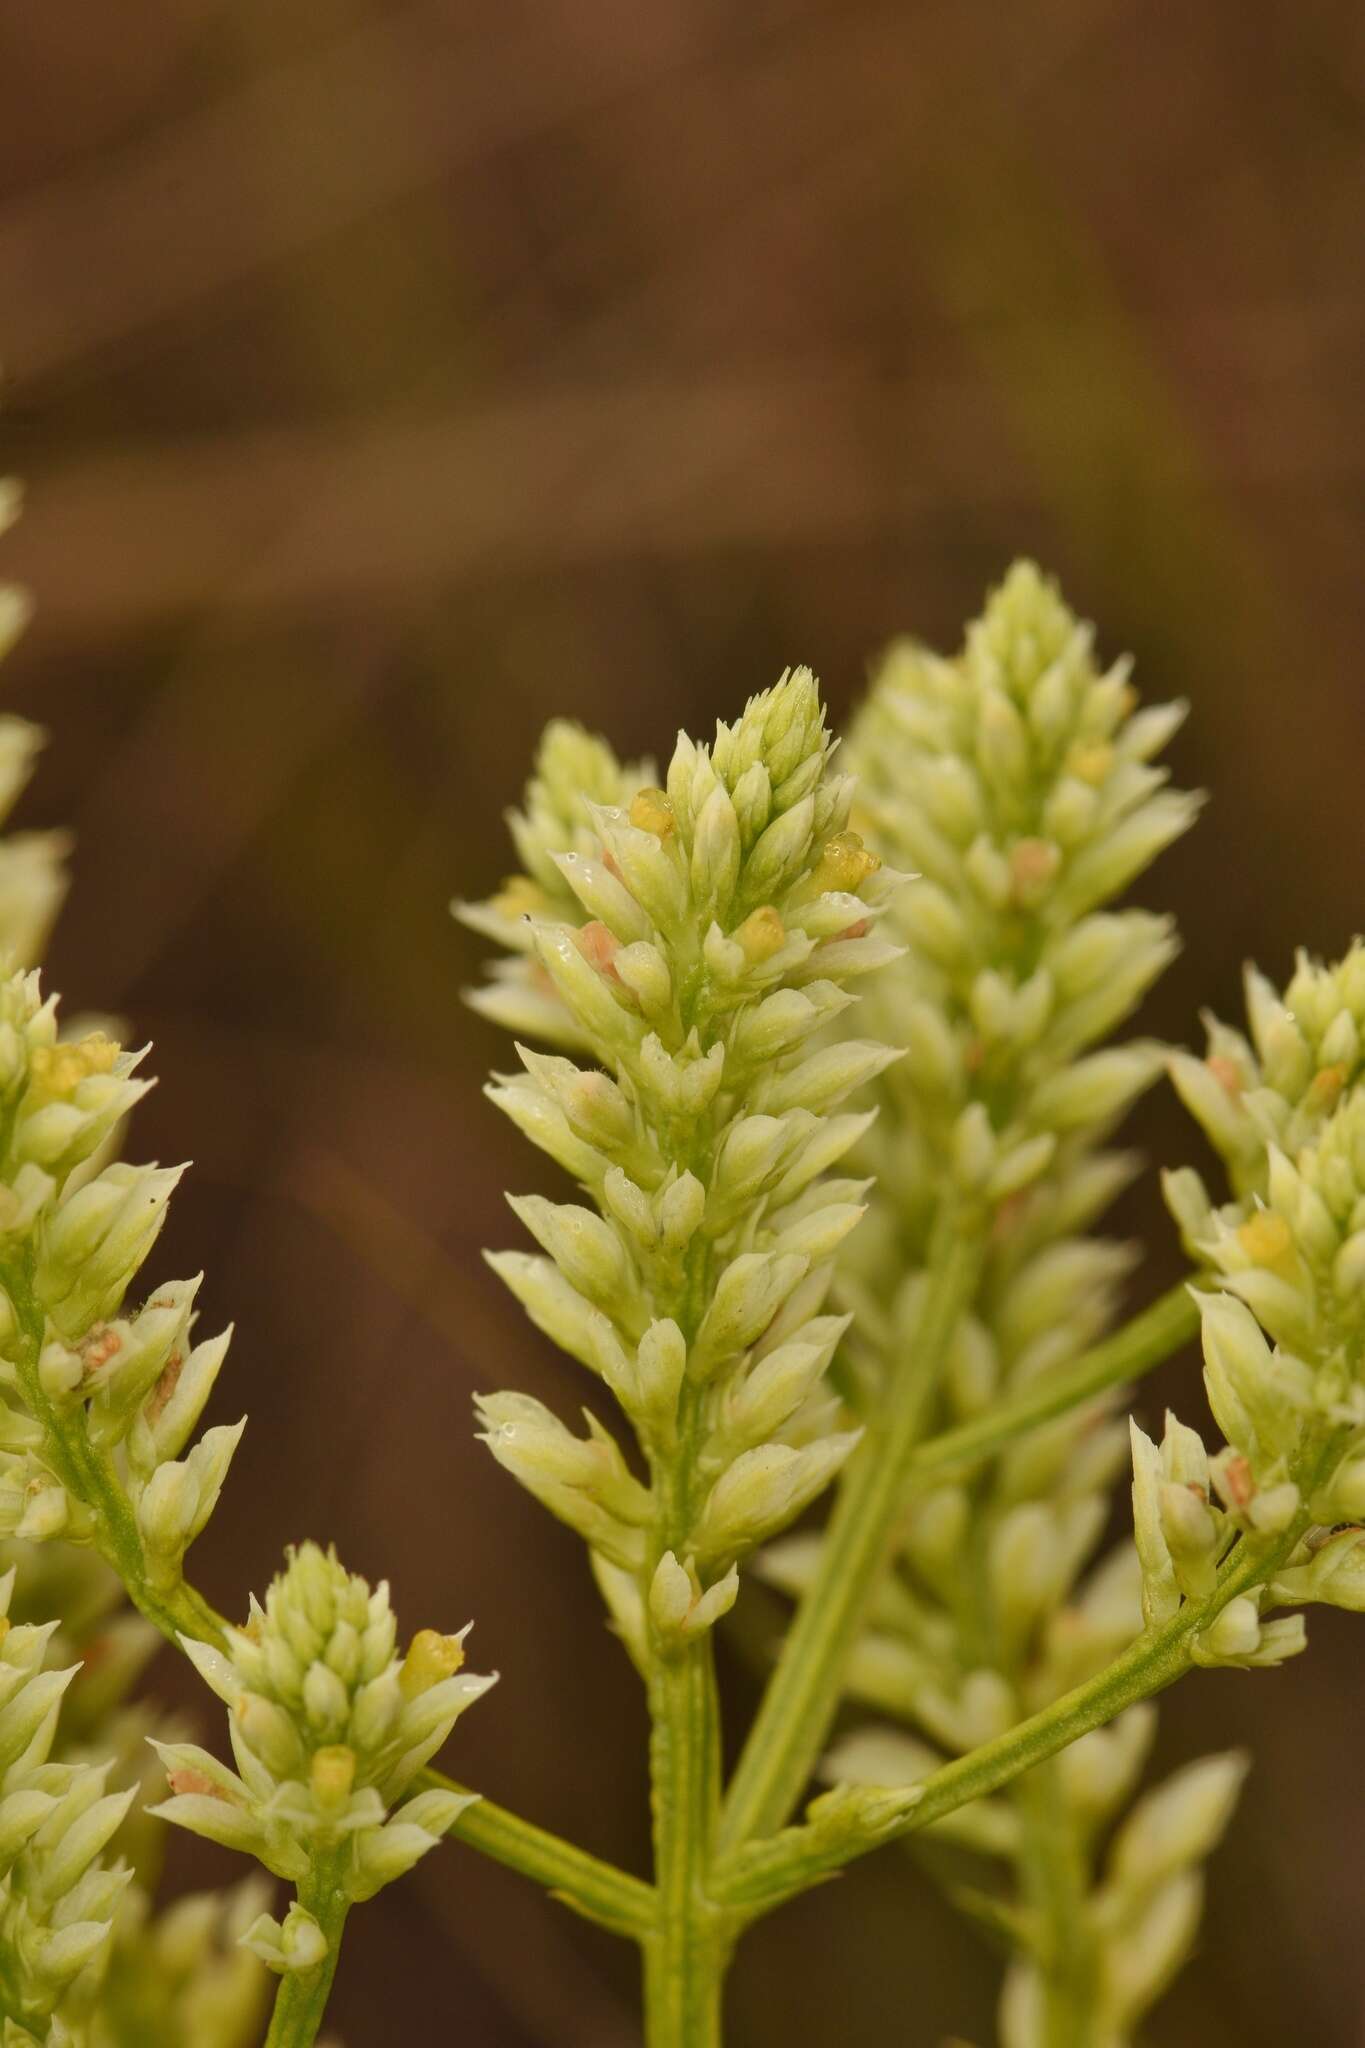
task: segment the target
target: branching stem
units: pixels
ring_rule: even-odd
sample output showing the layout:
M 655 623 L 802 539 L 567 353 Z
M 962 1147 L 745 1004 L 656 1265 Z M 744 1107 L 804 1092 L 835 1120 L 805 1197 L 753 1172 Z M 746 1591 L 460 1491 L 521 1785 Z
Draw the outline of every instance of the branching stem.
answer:
M 995 1739 L 941 1767 L 921 1781 L 914 1809 L 879 1838 L 882 1842 L 929 1826 L 965 1804 L 994 1792 L 1139 1701 L 1163 1691 L 1193 1665 L 1192 1644 L 1230 1601 L 1266 1582 L 1292 1551 L 1308 1522 L 1305 1510 L 1282 1536 L 1242 1538 L 1224 1564 L 1215 1590 L 1203 1601 L 1186 1601 L 1171 1622 L 1145 1632 L 1103 1671 Z M 837 1871 L 878 1842 L 840 1840 L 808 1824 L 750 1844 L 716 1872 L 715 1891 L 721 1902 L 750 1913 L 762 1912 Z
M 979 1236 L 954 1224 L 940 1232 L 941 1248 L 933 1262 L 930 1289 L 911 1355 L 903 1361 L 883 1407 L 847 1468 L 822 1548 L 818 1574 L 798 1610 L 730 1786 L 722 1816 L 719 1844 L 722 1854 L 781 1825 L 795 1805 L 825 1742 L 841 1694 L 848 1654 L 862 1624 L 894 1536 L 915 1444 L 957 1322 L 975 1290 L 982 1254 Z

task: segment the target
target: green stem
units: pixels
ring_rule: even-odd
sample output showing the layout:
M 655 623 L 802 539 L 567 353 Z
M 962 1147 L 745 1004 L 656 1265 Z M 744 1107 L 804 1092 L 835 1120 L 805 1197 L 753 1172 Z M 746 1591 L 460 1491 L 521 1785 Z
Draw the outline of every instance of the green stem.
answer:
M 1285 1534 L 1274 1539 L 1243 1538 L 1222 1569 L 1217 1588 L 1205 1601 L 1186 1601 L 1174 1618 L 1159 1629 L 1148 1630 L 1102 1672 L 990 1742 L 941 1767 L 920 1782 L 914 1808 L 872 1840 L 836 1833 L 809 1823 L 744 1847 L 718 1868 L 713 1881 L 715 1896 L 739 1911 L 762 1912 L 805 1889 L 881 1843 L 927 1827 L 967 1803 L 990 1794 L 1138 1702 L 1165 1689 L 1192 1666 L 1192 1640 L 1209 1625 L 1231 1600 L 1265 1582 L 1288 1556 L 1302 1534 L 1308 1518 L 1303 1513 Z
M 1092 1397 L 1137 1378 L 1160 1363 L 1197 1334 L 1200 1316 L 1187 1284 L 1182 1281 L 1114 1334 L 1068 1365 L 996 1403 L 982 1415 L 928 1439 L 913 1451 L 909 1469 L 913 1480 L 933 1476 L 992 1454 L 1014 1439 L 1067 1412 Z
M 906 1475 L 925 1411 L 939 1380 L 944 1355 L 978 1280 L 982 1253 L 978 1234 L 945 1226 L 931 1269 L 930 1291 L 910 1356 L 902 1361 L 884 1405 L 847 1468 L 822 1546 L 818 1575 L 799 1607 L 731 1783 L 722 1816 L 719 1844 L 722 1853 L 782 1825 L 797 1800 L 824 1745 L 839 1700 L 849 1651 L 864 1621 L 903 1506 Z
M 311 1970 L 287 1972 L 280 1980 L 265 2048 L 311 2048 L 322 2024 L 338 1960 L 342 1933 L 350 1902 L 342 1881 L 342 1857 L 336 1854 L 318 1860 L 298 1889 L 299 1902 L 314 1916 L 328 1944 L 323 1960 Z
M 1039 1931 L 1038 1965 L 1043 1987 L 1043 2028 L 1040 2048 L 1092 2048 L 1096 2008 L 1096 1951 L 1087 1916 L 1090 1875 L 1085 1845 L 1078 1824 L 1066 1801 L 1055 1761 L 1046 1762 L 1025 1773 L 1015 1788 L 1014 1804 L 1021 1823 L 1021 1871 L 1025 1895 Z
M 650 1754 L 656 1877 L 656 1924 L 644 1946 L 646 2048 L 719 2048 L 721 2037 L 721 1992 L 729 1945 L 724 1919 L 707 1895 L 718 1800 L 720 1763 L 712 1644 L 710 1632 L 674 1654 L 657 1654 L 648 1684 L 651 1721 Z
M 572 1908 L 621 1935 L 641 1940 L 652 1932 L 656 1919 L 654 1888 L 480 1796 L 476 1804 L 463 1811 L 450 1830 L 451 1837 L 541 1885 Z M 417 1785 L 464 1792 L 467 1788 L 430 1767 L 422 1773 Z
M 729 1949 L 727 1917 L 718 1912 L 709 1894 L 719 1809 L 721 1776 L 719 1710 L 712 1635 L 709 1629 L 690 1642 L 653 1634 L 647 1683 L 650 1720 L 650 1777 L 654 1859 L 654 1923 L 643 1949 L 646 2048 L 720 2048 L 722 1987 Z M 701 1387 L 685 1385 L 679 1402 L 676 1451 L 652 1460 L 658 1510 L 650 1566 L 667 1551 L 682 1552 L 698 1506 L 697 1451 L 704 1434 L 705 1397 Z M 696 1329 L 709 1291 L 709 1268 L 705 1251 L 691 1257 L 679 1317 L 689 1334 Z

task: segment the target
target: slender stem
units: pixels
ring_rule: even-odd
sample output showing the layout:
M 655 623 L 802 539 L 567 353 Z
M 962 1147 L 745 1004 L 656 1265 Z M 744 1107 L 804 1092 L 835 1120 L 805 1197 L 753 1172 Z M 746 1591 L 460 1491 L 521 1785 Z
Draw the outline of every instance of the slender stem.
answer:
M 481 1796 L 476 1803 L 462 1812 L 449 1831 L 451 1837 L 539 1884 L 575 1910 L 622 1935 L 640 1940 L 653 1931 L 656 1918 L 654 1890 L 651 1886 Z M 464 1791 L 468 1789 L 442 1772 L 429 1768 L 418 1779 L 419 1787 Z
M 1021 1872 L 1025 1894 L 1039 1930 L 1038 1962 L 1043 1988 L 1043 2029 L 1040 2048 L 1092 2048 L 1097 2011 L 1096 1947 L 1086 1914 L 1090 1882 L 1089 1858 L 1077 1819 L 1068 1806 L 1054 1760 L 1042 1763 L 1021 1777 L 1014 1789 L 1014 1804 L 1021 1823 Z
M 909 1467 L 913 1479 L 932 1476 L 994 1453 L 1009 1442 L 1103 1392 L 1137 1378 L 1161 1363 L 1199 1331 L 1199 1314 L 1186 1282 L 1181 1282 L 1111 1336 L 1068 1365 L 996 1403 L 982 1415 L 926 1440 L 913 1451 Z
M 653 1635 L 648 1675 L 649 1751 L 655 1877 L 654 1924 L 644 1946 L 646 2048 L 720 2048 L 722 1986 L 729 1948 L 725 1919 L 708 1896 L 720 1800 L 720 1730 L 712 1635 L 709 1630 L 690 1643 Z M 683 1548 L 695 1516 L 701 1486 L 695 1464 L 704 1432 L 704 1391 L 686 1384 L 679 1400 L 676 1451 L 652 1460 L 657 1510 L 651 1560 Z M 690 1257 L 679 1317 L 689 1334 L 696 1328 L 709 1290 L 709 1253 L 704 1249 Z
M 1137 1702 L 1163 1690 L 1192 1666 L 1192 1642 L 1233 1599 L 1266 1581 L 1291 1552 L 1307 1524 L 1302 1513 L 1283 1536 L 1272 1539 L 1248 1537 L 1241 1540 L 1223 1567 L 1215 1591 L 1204 1601 L 1186 1601 L 1174 1618 L 1159 1629 L 1148 1630 L 1103 1671 L 995 1739 L 941 1767 L 920 1782 L 914 1808 L 873 1840 L 836 1833 L 809 1823 L 745 1846 L 714 1874 L 716 1898 L 740 1910 L 762 1911 L 833 1873 L 880 1843 L 927 1827 L 963 1805 L 990 1794 Z
M 728 1947 L 723 1921 L 707 1894 L 718 1798 L 719 1748 L 711 1636 L 707 1635 L 678 1652 L 656 1656 L 650 1678 L 651 1745 L 650 1752 L 657 1895 L 656 1924 L 644 1947 L 646 2048 L 719 2048 L 721 2037 L 721 1994 Z
M 841 1693 L 848 1654 L 862 1624 L 893 1538 L 915 1442 L 956 1325 L 974 1290 L 983 1256 L 977 1234 L 946 1226 L 932 1264 L 930 1290 L 911 1354 L 901 1362 L 885 1404 L 847 1468 L 823 1543 L 818 1573 L 797 1613 L 733 1777 L 723 1811 L 719 1841 L 721 1853 L 781 1825 L 798 1799 L 825 1742 Z
M 299 1902 L 314 1916 L 328 1944 L 323 1959 L 311 1970 L 287 1972 L 280 1980 L 265 2048 L 312 2048 L 323 2020 L 339 1956 L 342 1933 L 350 1902 L 341 1877 L 342 1856 L 334 1853 L 318 1860 L 298 1889 Z

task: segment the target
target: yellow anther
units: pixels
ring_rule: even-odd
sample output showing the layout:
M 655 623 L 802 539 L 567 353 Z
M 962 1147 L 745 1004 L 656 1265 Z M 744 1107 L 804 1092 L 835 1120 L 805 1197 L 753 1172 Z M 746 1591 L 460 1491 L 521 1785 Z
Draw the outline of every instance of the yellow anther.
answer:
M 853 831 L 842 831 L 825 842 L 819 861 L 799 893 L 806 898 L 829 892 L 855 893 L 864 881 L 882 866 L 880 857 L 864 845 L 860 835 Z
M 399 1677 L 400 1688 L 406 1700 L 416 1698 L 436 1684 L 458 1672 L 465 1661 L 463 1646 L 458 1636 L 444 1635 L 433 1629 L 423 1629 L 414 1635 L 402 1664 Z
M 356 1774 L 356 1755 L 347 1745 L 330 1745 L 315 1751 L 310 1768 L 310 1783 L 313 1796 L 318 1805 L 329 1811 L 337 1811 L 350 1798 Z
M 1251 1216 L 1237 1231 L 1238 1240 L 1247 1255 L 1255 1264 L 1265 1267 L 1282 1266 L 1293 1257 L 1293 1235 L 1286 1220 L 1273 1210 L 1261 1209 Z
M 1115 756 L 1113 747 L 1105 741 L 1078 742 L 1068 756 L 1066 765 L 1069 772 L 1078 779 L 1094 788 L 1104 783 L 1113 766 Z
M 733 938 L 740 945 L 750 965 L 757 965 L 773 957 L 786 942 L 786 931 L 779 913 L 772 905 L 765 905 L 753 911 L 733 933 Z
M 68 1100 L 82 1081 L 93 1075 L 107 1074 L 112 1070 L 121 1048 L 103 1032 L 96 1032 L 78 1041 L 34 1049 L 30 1057 L 30 1097 L 43 1101 Z
M 670 799 L 664 791 L 655 787 L 645 787 L 636 793 L 629 807 L 629 819 L 633 826 L 652 833 L 661 840 L 665 840 L 674 832 L 676 825 L 675 813 Z
M 511 919 L 543 913 L 547 906 L 544 891 L 527 876 L 514 876 L 507 879 L 491 902 L 491 907 L 498 913 Z

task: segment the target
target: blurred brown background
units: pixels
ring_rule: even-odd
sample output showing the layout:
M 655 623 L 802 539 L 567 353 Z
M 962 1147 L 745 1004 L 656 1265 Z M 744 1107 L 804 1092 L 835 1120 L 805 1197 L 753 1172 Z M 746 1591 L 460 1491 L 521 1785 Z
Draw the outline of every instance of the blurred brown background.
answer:
M 41 610 L 3 692 L 55 734 L 25 819 L 75 824 L 80 850 L 51 970 L 72 1003 L 122 1008 L 164 1077 L 136 1126 L 145 1155 L 196 1160 L 156 1259 L 164 1274 L 208 1267 L 207 1316 L 239 1325 L 218 1415 L 253 1414 L 226 1502 L 198 1554 L 209 1592 L 234 1611 L 296 1535 L 334 1536 L 357 1568 L 391 1575 L 406 1624 L 478 1622 L 476 1664 L 501 1668 L 501 1690 L 459 1729 L 454 1767 L 496 1796 L 638 1867 L 645 1853 L 641 1709 L 624 1659 L 605 1635 L 577 1548 L 471 1442 L 470 1390 L 520 1382 L 568 1404 L 576 1374 L 537 1345 L 477 1259 L 480 1244 L 516 1241 L 499 1190 L 537 1184 L 538 1164 L 477 1093 L 504 1047 L 459 1004 L 479 950 L 445 915 L 451 893 L 483 893 L 508 865 L 502 818 L 547 713 L 571 711 L 633 749 L 666 747 L 804 659 L 846 709 L 870 649 L 906 625 L 945 645 L 1014 552 L 1037 552 L 1153 693 L 1193 698 L 1176 766 L 1217 802 L 1149 891 L 1182 914 L 1188 951 L 1149 1009 L 1152 1028 L 1188 1037 L 1201 1001 L 1231 1007 L 1246 952 L 1282 974 L 1295 941 L 1337 950 L 1364 919 L 1362 226 L 1365 18 L 1354 0 L 853 3 L 695 0 L 133 0 L 9 0 L 0 19 L 0 345 L 8 370 L 3 465 L 29 479 L 29 510 L 3 565 L 35 588 Z M 1278 1675 L 1204 1677 L 1169 1702 L 1164 1751 L 1249 1740 L 1259 1762 L 1217 1873 L 1202 1957 L 1150 2031 L 1167 2048 L 1361 2040 L 1361 1628 L 1315 1614 L 1311 1657 Z M 356 1918 L 334 2011 L 350 2048 L 396 2041 L 629 2048 L 631 1956 L 458 1848 Z M 767 1925 L 744 1949 L 732 1990 L 734 2048 L 989 2039 L 992 1969 L 903 1858 L 890 1855 Z M 1159 1246 L 1146 1288 L 1171 1274 L 1170 1233 L 1148 1186 L 1123 1219 Z M 1154 1098 L 1140 1135 L 1158 1157 L 1189 1153 L 1181 1118 Z

